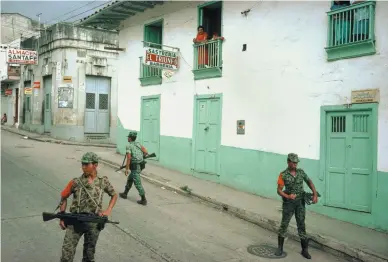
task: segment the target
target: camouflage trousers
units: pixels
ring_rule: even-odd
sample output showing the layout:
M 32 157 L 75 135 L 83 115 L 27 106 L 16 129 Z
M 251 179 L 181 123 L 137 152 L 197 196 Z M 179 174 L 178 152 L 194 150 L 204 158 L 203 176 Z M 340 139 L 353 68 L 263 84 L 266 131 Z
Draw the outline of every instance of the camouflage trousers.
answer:
M 306 216 L 305 202 L 302 200 L 286 200 L 288 201 L 283 201 L 282 214 L 282 219 L 281 224 L 279 230 L 279 236 L 284 237 L 285 237 L 290 221 L 294 214 L 295 214 L 295 220 L 296 218 L 298 232 L 300 239 L 307 239 L 305 223 L 305 214 Z
M 132 169 L 130 174 L 129 174 L 125 188 L 126 192 L 127 191 L 131 190 L 132 184 L 134 184 L 140 196 L 144 196 L 145 194 L 145 192 L 141 182 L 141 172 L 140 165 L 137 165 L 137 168 L 133 170 Z
M 84 235 L 84 240 L 83 257 L 82 262 L 94 262 L 95 250 L 97 241 L 101 230 L 98 228 L 97 224 L 93 223 L 88 223 L 85 227 L 77 226 L 73 226 L 71 225 L 67 226 L 66 232 L 63 243 L 62 250 L 62 255 L 60 261 L 63 262 L 71 262 L 73 261 L 78 243 L 82 235 Z

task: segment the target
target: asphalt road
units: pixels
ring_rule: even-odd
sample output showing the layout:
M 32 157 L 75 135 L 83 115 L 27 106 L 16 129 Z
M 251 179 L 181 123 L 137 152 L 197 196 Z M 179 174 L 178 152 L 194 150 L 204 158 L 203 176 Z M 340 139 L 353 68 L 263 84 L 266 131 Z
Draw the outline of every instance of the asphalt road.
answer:
M 110 219 L 120 221 L 119 225 L 108 224 L 102 232 L 97 245 L 96 261 L 180 261 L 184 262 L 193 261 L 203 262 L 220 261 L 257 261 L 261 262 L 273 260 L 252 255 L 247 252 L 247 246 L 266 243 L 276 245 L 276 235 L 271 232 L 180 195 L 163 189 L 143 181 L 149 203 L 146 207 L 137 205 L 138 193 L 133 187 L 127 200 L 119 199 Z M 53 212 L 59 201 L 59 193 L 71 178 L 81 176 L 80 159 L 83 153 L 88 151 L 101 152 L 104 148 L 83 147 L 45 143 L 24 139 L 20 136 L 2 131 L 1 138 L 1 246 L 1 261 L 14 262 L 40 262 L 59 261 L 64 233 L 59 227 L 58 220 L 42 222 L 42 211 Z M 123 174 L 115 173 L 113 169 L 101 164 L 99 168 L 99 175 L 107 175 L 118 192 L 122 191 L 125 181 Z M 304 261 L 300 254 L 300 244 L 289 239 L 285 245 L 288 256 L 279 261 Z M 310 247 L 313 261 L 329 262 L 343 260 Z M 81 238 L 77 251 L 75 261 L 81 261 L 82 255 L 83 238 Z M 106 207 L 109 199 L 106 194 L 104 201 Z

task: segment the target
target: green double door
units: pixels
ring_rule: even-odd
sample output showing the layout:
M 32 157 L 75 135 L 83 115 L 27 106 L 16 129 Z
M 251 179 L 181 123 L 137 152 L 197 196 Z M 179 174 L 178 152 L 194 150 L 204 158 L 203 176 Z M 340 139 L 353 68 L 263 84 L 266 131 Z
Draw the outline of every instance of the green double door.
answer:
M 336 207 L 370 213 L 371 211 L 372 196 L 373 184 L 373 145 L 372 136 L 373 130 L 372 115 L 370 111 L 358 111 L 352 112 L 331 113 L 327 114 L 326 147 L 326 205 Z

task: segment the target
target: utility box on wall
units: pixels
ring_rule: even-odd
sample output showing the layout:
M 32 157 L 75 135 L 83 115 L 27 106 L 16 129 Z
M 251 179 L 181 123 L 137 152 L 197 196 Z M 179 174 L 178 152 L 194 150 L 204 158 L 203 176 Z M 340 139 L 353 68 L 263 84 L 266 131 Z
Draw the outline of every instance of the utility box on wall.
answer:
M 245 120 L 237 120 L 237 134 L 240 135 L 244 135 L 245 133 Z

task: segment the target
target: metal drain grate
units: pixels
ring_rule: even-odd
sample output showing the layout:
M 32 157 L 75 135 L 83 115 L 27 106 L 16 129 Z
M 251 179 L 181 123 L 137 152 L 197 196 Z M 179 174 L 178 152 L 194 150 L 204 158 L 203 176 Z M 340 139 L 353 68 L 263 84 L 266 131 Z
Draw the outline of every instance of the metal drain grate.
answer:
M 248 253 L 252 254 L 253 255 L 265 258 L 274 259 L 278 259 L 285 258 L 287 255 L 287 253 L 283 251 L 283 254 L 280 256 L 276 256 L 275 253 L 277 249 L 277 247 L 272 246 L 268 244 L 262 244 L 260 245 L 252 245 L 247 248 Z

